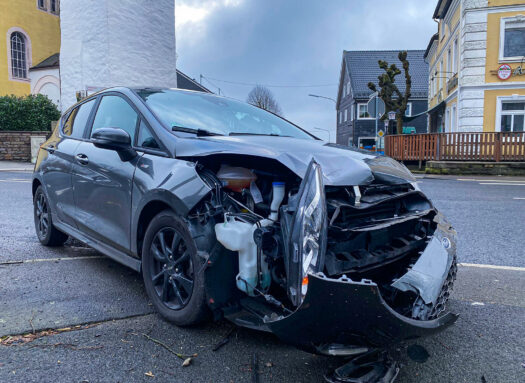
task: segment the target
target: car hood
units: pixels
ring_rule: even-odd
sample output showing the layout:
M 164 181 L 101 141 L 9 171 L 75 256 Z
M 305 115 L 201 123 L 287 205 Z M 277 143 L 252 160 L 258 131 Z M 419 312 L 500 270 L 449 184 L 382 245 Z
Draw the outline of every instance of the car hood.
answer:
M 405 183 L 415 181 L 408 169 L 396 161 L 386 157 L 340 145 L 328 143 L 318 140 L 299 139 L 290 137 L 245 135 L 247 136 L 221 136 L 184 138 L 178 137 L 175 149 L 176 156 L 180 158 L 210 156 L 220 154 L 234 154 L 261 157 L 277 160 L 303 179 L 309 164 L 312 159 L 321 165 L 325 185 L 336 186 L 361 185 L 369 184 L 375 179 L 390 183 Z

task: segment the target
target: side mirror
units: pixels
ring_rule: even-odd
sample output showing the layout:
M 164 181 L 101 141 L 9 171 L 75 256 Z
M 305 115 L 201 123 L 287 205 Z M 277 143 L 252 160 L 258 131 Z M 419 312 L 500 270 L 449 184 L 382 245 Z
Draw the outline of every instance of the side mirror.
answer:
M 124 161 L 128 161 L 136 156 L 136 152 L 132 148 L 130 135 L 122 129 L 118 128 L 102 128 L 97 130 L 92 134 L 91 138 L 95 147 L 103 149 L 113 150 L 117 151 L 120 157 Z

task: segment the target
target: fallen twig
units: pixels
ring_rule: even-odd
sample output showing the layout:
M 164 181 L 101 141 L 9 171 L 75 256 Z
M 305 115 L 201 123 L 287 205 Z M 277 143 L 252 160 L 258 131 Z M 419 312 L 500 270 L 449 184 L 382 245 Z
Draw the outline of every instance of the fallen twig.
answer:
M 35 329 L 33 323 L 33 321 L 35 314 L 33 311 L 32 316 L 29 320 L 30 325 L 32 329 L 32 334 L 35 334 Z
M 212 351 L 217 351 L 229 342 L 232 335 L 236 329 L 235 327 L 232 327 L 228 332 L 224 338 L 215 345 L 212 349 Z
M 161 341 L 154 338 L 144 333 L 142 335 L 149 340 L 161 346 L 184 361 L 185 361 L 189 358 L 198 356 L 196 355 L 198 354 L 189 355 L 185 355 L 181 353 L 179 353 L 175 351 L 167 345 Z
M 0 265 L 3 266 L 19 264 L 23 264 L 25 262 L 23 261 L 4 261 L 6 262 L 1 262 Z

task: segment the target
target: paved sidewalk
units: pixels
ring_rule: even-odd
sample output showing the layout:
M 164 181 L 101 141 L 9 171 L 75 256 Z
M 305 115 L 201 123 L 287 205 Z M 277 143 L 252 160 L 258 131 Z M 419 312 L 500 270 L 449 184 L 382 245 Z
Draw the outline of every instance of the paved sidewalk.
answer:
M 0 171 L 12 171 L 10 172 L 19 171 L 25 171 L 32 172 L 34 168 L 34 164 L 29 162 L 4 161 L 0 161 Z

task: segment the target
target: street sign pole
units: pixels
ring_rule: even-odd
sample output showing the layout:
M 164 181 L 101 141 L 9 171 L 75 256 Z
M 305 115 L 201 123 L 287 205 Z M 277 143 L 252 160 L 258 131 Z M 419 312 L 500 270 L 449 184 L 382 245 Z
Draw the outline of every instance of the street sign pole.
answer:
M 378 128 L 378 97 L 376 94 L 375 101 L 375 136 L 377 142 Z

